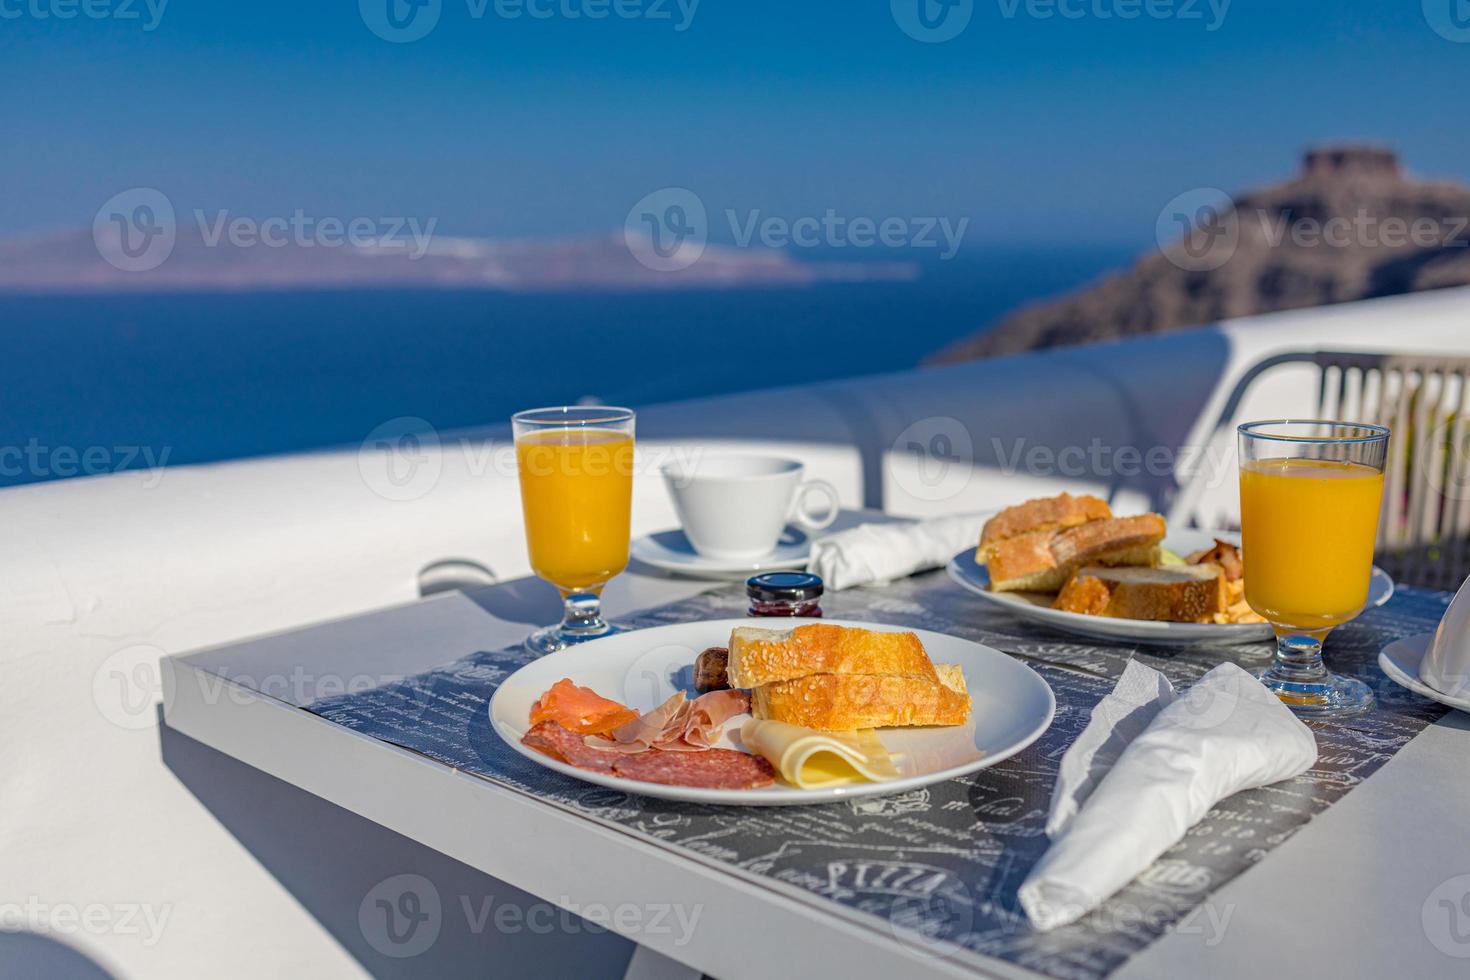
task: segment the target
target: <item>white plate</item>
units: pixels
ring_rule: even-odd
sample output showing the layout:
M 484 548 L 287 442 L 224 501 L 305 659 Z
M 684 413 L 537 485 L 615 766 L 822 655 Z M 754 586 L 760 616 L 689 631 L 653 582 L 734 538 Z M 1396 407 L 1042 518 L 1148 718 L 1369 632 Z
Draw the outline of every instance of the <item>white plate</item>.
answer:
M 898 762 L 902 777 L 892 781 L 823 789 L 800 789 L 783 784 L 757 790 L 718 790 L 662 785 L 577 769 L 520 744 L 533 702 L 561 677 L 642 711 L 652 709 L 681 687 L 692 694 L 692 666 L 698 653 L 711 646 L 727 646 L 731 629 L 763 622 L 743 618 L 686 623 L 617 634 L 556 652 L 519 669 L 502 683 L 488 705 L 491 722 L 498 735 L 523 755 L 541 765 L 588 782 L 653 797 L 712 804 L 767 805 L 819 803 L 904 792 L 996 764 L 1030 745 L 1051 725 L 1056 703 L 1050 687 L 1036 672 L 996 650 L 959 638 L 922 630 L 915 631 L 936 663 L 960 663 L 973 701 L 972 721 L 962 726 L 879 730 L 879 737 L 890 752 L 904 754 Z M 896 631 L 900 628 L 836 620 L 782 619 L 780 627 L 816 622 Z M 748 714 L 728 721 L 718 746 L 737 749 L 738 729 Z
M 759 559 L 740 561 L 714 559 L 698 555 L 681 529 L 673 529 L 641 537 L 633 541 L 630 548 L 632 557 L 654 567 L 689 577 L 719 579 L 740 579 L 765 571 L 805 568 L 810 556 L 810 540 L 804 532 L 793 527 L 786 527 L 774 551 Z
M 1211 624 L 1175 623 L 1093 616 L 1053 609 L 1054 595 L 1034 593 L 991 592 L 986 568 L 978 564 L 972 548 L 956 556 L 948 565 L 948 573 L 961 586 L 1020 617 L 1048 625 L 1061 630 L 1091 637 L 1150 645 L 1188 646 L 1210 644 L 1236 644 L 1271 640 L 1274 632 L 1268 624 Z M 1162 544 L 1181 556 L 1210 547 L 1217 538 L 1239 544 L 1238 532 L 1186 529 L 1169 533 Z M 1389 574 L 1374 566 L 1367 607 L 1374 608 L 1387 602 L 1393 596 L 1394 584 Z
M 1419 677 L 1420 665 L 1435 634 L 1431 632 L 1397 640 L 1381 651 L 1378 660 L 1380 666 L 1391 680 L 1414 693 L 1462 711 L 1470 712 L 1470 698 L 1445 695 L 1424 683 Z

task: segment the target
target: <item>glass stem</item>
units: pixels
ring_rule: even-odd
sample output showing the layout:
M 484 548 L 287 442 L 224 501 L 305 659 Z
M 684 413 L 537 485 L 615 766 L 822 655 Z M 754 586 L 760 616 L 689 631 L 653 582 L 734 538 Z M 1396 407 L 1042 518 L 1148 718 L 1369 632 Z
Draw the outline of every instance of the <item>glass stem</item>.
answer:
M 1296 684 L 1324 683 L 1329 676 L 1324 664 L 1322 654 L 1325 632 L 1320 635 L 1278 632 L 1277 637 L 1278 646 L 1274 663 L 1267 672 L 1269 679 Z
M 600 594 L 596 592 L 575 592 L 564 595 L 564 616 L 560 628 L 562 632 L 575 635 L 595 635 L 608 631 L 608 625 L 601 615 L 600 602 Z

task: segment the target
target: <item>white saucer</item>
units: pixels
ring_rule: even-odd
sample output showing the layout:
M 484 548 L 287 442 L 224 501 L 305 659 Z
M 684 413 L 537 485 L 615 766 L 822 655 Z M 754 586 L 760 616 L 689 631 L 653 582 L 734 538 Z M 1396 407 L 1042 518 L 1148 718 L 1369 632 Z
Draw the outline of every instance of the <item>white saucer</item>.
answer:
M 758 559 L 741 561 L 714 559 L 698 555 L 681 529 L 674 529 L 656 533 L 633 540 L 630 550 L 632 557 L 654 567 L 688 577 L 712 579 L 741 579 L 760 572 L 805 568 L 810 556 L 810 539 L 801 529 L 788 526 L 772 552 Z
M 1419 667 L 1433 637 L 1434 633 L 1426 633 L 1397 640 L 1379 653 L 1378 663 L 1389 678 L 1410 691 L 1438 702 L 1470 713 L 1470 698 L 1448 696 L 1430 687 L 1419 679 Z

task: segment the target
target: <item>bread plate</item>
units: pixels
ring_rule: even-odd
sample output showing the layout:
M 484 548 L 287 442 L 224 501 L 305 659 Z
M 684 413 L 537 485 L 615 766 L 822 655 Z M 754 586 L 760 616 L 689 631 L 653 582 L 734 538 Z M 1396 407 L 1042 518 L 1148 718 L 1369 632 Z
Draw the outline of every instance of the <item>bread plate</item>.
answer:
M 1016 592 L 997 593 L 990 590 L 990 581 L 985 567 L 976 562 L 974 549 L 968 549 L 951 560 L 947 569 L 952 579 L 981 598 L 1020 617 L 1068 632 L 1093 638 L 1149 645 L 1186 646 L 1216 644 L 1239 644 L 1272 640 L 1273 632 L 1269 624 L 1218 624 L 1178 623 L 1092 616 L 1052 608 L 1054 595 Z M 1182 556 L 1210 547 L 1217 538 L 1236 544 L 1241 540 L 1238 532 L 1215 530 L 1184 529 L 1170 531 L 1162 543 L 1164 547 Z M 1371 578 L 1367 606 L 1371 608 L 1383 605 L 1393 596 L 1394 582 L 1388 574 L 1375 566 Z
M 889 781 L 803 790 L 783 783 L 761 789 L 711 789 L 650 783 L 570 766 L 522 744 L 532 703 L 561 677 L 644 712 L 652 710 L 679 689 L 692 692 L 693 663 L 700 650 L 726 644 L 734 627 L 756 625 L 796 626 L 814 622 L 899 632 L 902 628 L 836 620 L 784 619 L 779 621 L 739 618 L 676 624 L 616 634 L 556 652 L 520 668 L 501 684 L 488 705 L 492 728 L 511 747 L 534 763 L 581 780 L 630 793 L 686 802 L 729 805 L 782 805 L 820 803 L 903 793 L 996 764 L 1029 746 L 1051 725 L 1056 701 L 1048 684 L 1031 668 L 992 648 L 943 633 L 914 630 L 934 661 L 960 664 L 974 705 L 969 723 L 958 726 L 878 729 L 878 736 L 897 762 L 900 777 Z M 715 747 L 740 749 L 739 729 L 747 714 L 728 720 Z

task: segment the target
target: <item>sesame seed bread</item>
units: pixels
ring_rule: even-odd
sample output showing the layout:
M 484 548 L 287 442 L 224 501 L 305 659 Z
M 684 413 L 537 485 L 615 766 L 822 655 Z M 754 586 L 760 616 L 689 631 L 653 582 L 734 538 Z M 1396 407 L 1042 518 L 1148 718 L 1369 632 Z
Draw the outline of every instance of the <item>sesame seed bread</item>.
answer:
M 806 624 L 787 631 L 738 626 L 731 632 L 727 667 L 728 683 L 735 688 L 755 688 L 761 685 L 799 678 L 814 674 L 887 674 L 909 676 L 937 683 L 935 669 L 917 636 L 910 632 L 886 632 L 824 624 Z
M 889 674 L 817 674 L 757 686 L 753 692 L 753 716 L 824 731 L 848 731 L 871 728 L 924 725 L 959 725 L 968 720 L 972 706 L 959 665 L 937 665 L 935 678 Z

